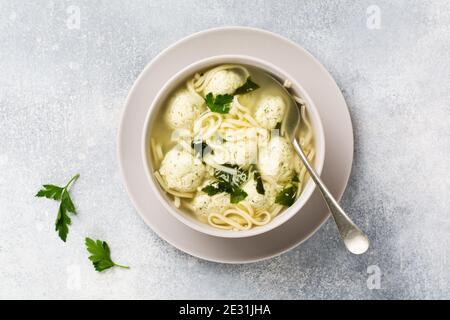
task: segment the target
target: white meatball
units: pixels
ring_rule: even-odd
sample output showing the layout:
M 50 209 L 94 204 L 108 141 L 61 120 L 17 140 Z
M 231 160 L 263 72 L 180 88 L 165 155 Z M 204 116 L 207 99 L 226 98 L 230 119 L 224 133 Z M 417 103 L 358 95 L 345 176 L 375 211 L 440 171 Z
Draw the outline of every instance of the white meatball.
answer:
M 257 161 L 257 146 L 255 140 L 243 139 L 244 140 L 232 141 L 228 141 L 223 144 L 223 148 L 219 150 L 215 151 L 214 159 L 217 163 L 222 164 L 229 164 L 241 166 L 245 166 L 251 164 L 255 164 Z
M 294 152 L 291 143 L 281 136 L 273 136 L 268 145 L 259 149 L 258 165 L 261 175 L 273 176 L 278 181 L 285 181 L 292 176 L 294 165 Z
M 232 130 L 227 131 L 223 137 L 225 141 L 220 147 L 214 149 L 214 161 L 222 165 L 226 163 L 235 165 L 244 166 L 251 164 L 256 164 L 258 151 L 257 144 L 265 138 L 260 136 L 267 133 L 263 129 L 247 128 L 242 128 L 244 129 Z
M 263 211 L 264 210 L 268 210 L 275 202 L 276 192 L 273 187 L 269 184 L 264 184 L 265 194 L 263 195 L 259 193 L 256 188 L 256 182 L 252 177 L 243 187 L 243 189 L 247 194 L 246 200 L 254 209 Z
M 211 213 L 216 213 L 220 214 L 230 207 L 230 196 L 225 193 L 221 193 L 211 196 L 205 193 L 199 193 L 192 201 L 191 205 L 195 212 L 200 217 L 204 219 Z
M 193 192 L 201 184 L 206 172 L 205 166 L 200 159 L 196 158 L 194 155 L 183 150 L 179 150 L 176 146 L 166 154 L 163 160 L 159 171 L 161 175 L 165 180 L 169 188 L 181 192 Z
M 278 123 L 282 121 L 286 107 L 285 103 L 281 97 L 277 96 L 264 96 L 258 101 L 257 106 L 255 113 L 255 119 L 261 127 L 268 129 L 274 129 Z
M 229 159 L 229 163 L 241 166 L 257 163 L 257 147 L 255 141 L 244 139 L 246 140 L 242 140 L 234 142 L 230 142 L 225 144 L 228 148 L 230 158 Z
M 168 104 L 168 109 L 166 115 L 166 120 L 169 125 L 173 128 L 185 128 L 189 129 L 192 128 L 194 122 L 202 112 L 204 109 L 203 102 L 200 98 L 193 95 L 186 90 L 182 89 L 177 92 L 170 100 Z
M 214 74 L 214 75 L 210 81 L 206 86 L 204 90 L 204 94 L 212 93 L 214 96 L 219 95 L 228 94 L 232 94 L 240 87 L 245 83 L 245 79 L 237 73 L 233 71 L 229 70 L 221 70 Z

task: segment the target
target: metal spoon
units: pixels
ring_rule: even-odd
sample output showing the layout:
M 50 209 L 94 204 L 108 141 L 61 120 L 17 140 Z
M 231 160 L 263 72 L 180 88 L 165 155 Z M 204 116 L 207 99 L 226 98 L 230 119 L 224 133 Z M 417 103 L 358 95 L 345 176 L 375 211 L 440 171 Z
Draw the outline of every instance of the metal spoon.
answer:
M 348 216 L 341 207 L 325 185 L 309 162 L 306 156 L 296 138 L 296 134 L 301 120 L 300 114 L 295 100 L 285 87 L 275 80 L 286 93 L 291 98 L 292 102 L 288 108 L 285 120 L 285 131 L 287 136 L 291 141 L 295 150 L 300 157 L 311 177 L 319 189 L 328 207 L 332 214 L 338 228 L 340 235 L 343 240 L 345 245 L 350 252 L 357 255 L 365 253 L 369 247 L 369 239 L 355 224 Z

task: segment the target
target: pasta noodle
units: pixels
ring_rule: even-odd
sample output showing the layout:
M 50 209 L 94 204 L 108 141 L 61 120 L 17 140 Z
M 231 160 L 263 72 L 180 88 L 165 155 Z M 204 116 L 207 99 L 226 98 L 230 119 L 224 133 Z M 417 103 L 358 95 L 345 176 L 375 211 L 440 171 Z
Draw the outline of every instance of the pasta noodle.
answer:
M 165 182 L 157 170 L 156 172 L 155 170 L 154 175 L 164 190 L 168 193 L 174 196 L 181 198 L 193 198 L 194 196 L 193 194 L 189 193 L 178 192 L 170 189 Z
M 260 226 L 269 223 L 272 217 L 269 212 L 265 211 L 258 213 L 255 212 L 251 205 L 246 202 L 242 202 L 231 209 L 224 211 L 223 214 L 211 213 L 208 217 L 208 223 L 213 226 L 220 229 L 233 230 L 240 231 L 247 230 L 255 226 Z

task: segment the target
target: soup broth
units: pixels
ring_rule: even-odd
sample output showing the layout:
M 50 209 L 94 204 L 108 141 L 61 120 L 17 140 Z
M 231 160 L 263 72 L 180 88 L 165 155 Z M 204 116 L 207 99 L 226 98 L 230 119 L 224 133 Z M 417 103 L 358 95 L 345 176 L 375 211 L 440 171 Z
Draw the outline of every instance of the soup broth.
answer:
M 191 76 L 167 96 L 152 121 L 148 150 L 151 160 L 150 167 L 161 188 L 176 207 L 198 220 L 215 228 L 236 231 L 246 230 L 267 224 L 298 199 L 308 179 L 306 170 L 284 133 L 284 118 L 287 108 L 293 107 L 300 108 L 301 122 L 298 139 L 310 162 L 314 163 L 315 153 L 313 132 L 304 102 L 297 96 L 294 102 L 276 80 L 259 68 L 245 65 L 221 65 Z M 287 80 L 284 87 L 290 87 Z

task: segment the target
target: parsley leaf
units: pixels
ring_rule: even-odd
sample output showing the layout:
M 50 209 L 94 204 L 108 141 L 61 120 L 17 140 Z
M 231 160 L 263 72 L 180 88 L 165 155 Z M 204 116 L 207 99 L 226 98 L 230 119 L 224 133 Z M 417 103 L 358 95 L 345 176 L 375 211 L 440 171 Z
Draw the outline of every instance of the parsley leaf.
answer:
M 237 89 L 236 90 L 234 94 L 236 95 L 240 95 L 248 93 L 258 89 L 260 86 L 252 81 L 249 76 L 246 82 L 242 86 Z
M 234 170 L 234 173 L 227 172 L 219 170 L 215 170 L 214 175 L 214 177 L 220 181 L 221 181 L 225 182 L 229 184 L 233 187 L 238 187 L 244 183 L 248 178 L 248 172 L 242 169 L 237 165 L 224 164 L 223 166 Z
M 221 181 L 216 181 L 203 188 L 202 191 L 206 193 L 210 196 L 212 196 L 219 193 L 227 193 L 231 194 L 233 191 L 233 186 L 227 182 Z
M 297 186 L 293 185 L 287 187 L 277 194 L 275 201 L 278 204 L 280 204 L 284 206 L 290 207 L 295 201 L 297 190 Z
M 87 237 L 85 239 L 85 243 L 87 250 L 91 255 L 89 258 L 92 262 L 96 271 L 101 272 L 112 267 L 119 267 L 129 269 L 129 267 L 116 264 L 111 260 L 110 253 L 110 249 L 108 245 L 105 241 L 97 240 L 95 241 Z
M 228 94 L 222 95 L 217 95 L 215 98 L 212 93 L 208 93 L 205 98 L 205 101 L 208 108 L 213 112 L 219 113 L 221 114 L 225 114 L 229 113 L 233 99 L 233 96 Z
M 43 189 L 40 190 L 36 195 L 36 197 L 45 197 L 49 199 L 58 200 L 60 200 L 62 195 L 63 189 L 62 187 L 51 185 L 45 184 L 47 185 L 43 185 Z
M 231 187 L 230 184 L 221 181 L 219 182 L 215 182 L 203 188 L 202 191 L 206 193 L 210 196 L 213 196 L 220 193 L 226 193 L 230 194 L 230 202 L 234 204 L 239 202 L 245 199 L 248 195 L 246 192 L 239 187 Z
M 238 203 L 246 198 L 249 195 L 243 190 L 239 187 L 248 179 L 248 174 L 245 170 L 241 169 L 237 165 L 233 165 L 225 164 L 224 166 L 235 170 L 235 174 L 219 170 L 215 170 L 214 176 L 218 180 L 203 188 L 202 191 L 206 193 L 211 196 L 221 193 L 226 193 L 230 194 L 230 203 Z
M 202 191 L 206 193 L 210 196 L 213 196 L 219 193 L 224 192 L 218 187 L 220 186 L 212 184 L 203 188 Z
M 234 204 L 238 203 L 246 198 L 248 195 L 245 191 L 238 187 L 235 187 L 230 195 L 230 202 Z
M 42 186 L 44 187 L 36 193 L 36 197 L 43 197 L 61 202 L 58 210 L 57 217 L 55 223 L 55 231 L 57 231 L 60 238 L 65 242 L 66 242 L 68 231 L 69 233 L 69 225 L 71 224 L 71 220 L 68 213 L 76 214 L 76 210 L 72 200 L 69 193 L 69 187 L 78 179 L 80 175 L 76 174 L 64 187 L 61 187 L 54 185 L 47 184 Z
M 259 194 L 264 195 L 265 195 L 265 191 L 263 183 L 260 172 L 255 169 L 257 168 L 253 167 L 254 169 L 253 177 L 256 182 L 256 189 Z
M 277 194 L 275 201 L 276 203 L 289 207 L 296 201 L 296 196 L 298 189 L 298 185 L 299 179 L 297 174 L 295 174 L 292 179 L 292 181 L 291 185 L 285 188 Z
M 68 226 L 71 224 L 71 220 L 66 209 L 63 205 L 62 202 L 59 207 L 57 217 L 55 223 L 55 229 L 58 233 L 59 236 L 65 243 L 66 241 L 69 230 Z

